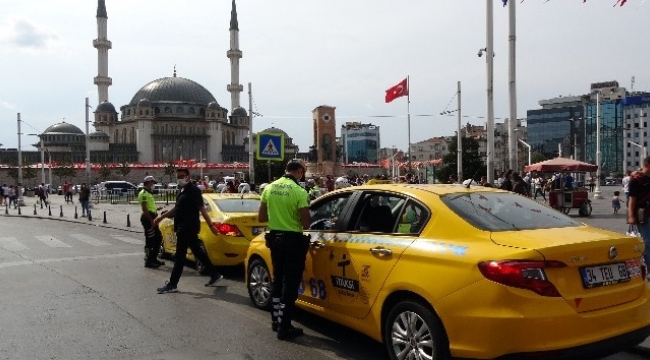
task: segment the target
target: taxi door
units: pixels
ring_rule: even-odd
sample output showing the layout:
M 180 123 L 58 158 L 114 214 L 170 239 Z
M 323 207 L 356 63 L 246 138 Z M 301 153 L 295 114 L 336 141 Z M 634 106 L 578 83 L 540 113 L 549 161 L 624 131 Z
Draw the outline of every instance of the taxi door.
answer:
M 356 318 L 364 318 L 369 312 L 384 282 L 405 249 L 416 239 L 417 235 L 398 232 L 400 221 L 407 199 L 399 194 L 375 191 L 377 192 L 360 192 L 344 226 L 345 232 L 341 237 L 346 241 L 331 242 L 327 256 L 329 261 L 329 279 L 331 288 L 328 305 L 331 310 Z
M 324 196 L 313 202 L 310 208 L 312 223 L 310 228 L 303 233 L 311 236 L 310 245 L 307 255 L 304 274 L 299 289 L 299 299 L 310 304 L 320 307 L 325 307 L 329 300 L 329 296 L 332 291 L 329 278 L 329 268 L 331 261 L 332 244 L 338 242 L 340 229 L 349 201 L 354 193 L 353 190 L 329 196 Z

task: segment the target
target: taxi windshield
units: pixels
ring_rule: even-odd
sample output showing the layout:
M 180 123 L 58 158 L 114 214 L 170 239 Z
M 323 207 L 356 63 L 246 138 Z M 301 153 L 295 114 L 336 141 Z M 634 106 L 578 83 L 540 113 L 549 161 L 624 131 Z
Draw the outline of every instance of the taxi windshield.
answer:
M 229 199 L 219 199 L 213 200 L 221 212 L 226 213 L 249 212 L 257 212 L 259 208 L 260 203 L 260 199 L 253 199 L 249 198 L 241 199 L 236 197 Z
M 524 230 L 544 229 L 582 226 L 582 224 L 550 208 L 517 194 L 511 193 L 476 193 L 450 194 L 440 198 L 449 208 L 466 221 L 479 229 L 487 231 L 501 231 Z

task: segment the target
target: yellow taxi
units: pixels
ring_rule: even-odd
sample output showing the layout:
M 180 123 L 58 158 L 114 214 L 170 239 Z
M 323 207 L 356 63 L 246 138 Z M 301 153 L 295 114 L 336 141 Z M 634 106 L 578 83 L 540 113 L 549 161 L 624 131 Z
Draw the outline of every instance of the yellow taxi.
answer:
M 230 266 L 242 264 L 245 259 L 248 248 L 252 239 L 266 230 L 266 223 L 260 223 L 257 216 L 260 200 L 259 194 L 208 193 L 204 192 L 202 195 L 204 204 L 212 220 L 220 232 L 219 236 L 213 235 L 202 216 L 198 215 L 201 220 L 201 225 L 199 237 L 212 263 L 218 266 Z M 160 251 L 161 258 L 168 258 L 176 252 L 176 235 L 173 229 L 173 219 L 164 219 L 159 225 L 163 239 Z M 194 257 L 188 248 L 187 259 L 196 262 L 197 271 L 204 271 L 204 265 Z
M 313 225 L 304 233 L 312 236 L 297 302 L 299 307 L 365 334 L 385 344 L 391 359 L 425 359 L 523 357 L 559 357 L 580 359 L 592 355 L 605 356 L 638 344 L 650 335 L 650 291 L 646 282 L 647 268 L 643 259 L 644 245 L 641 239 L 591 227 L 520 195 L 491 188 L 454 185 L 381 184 L 346 188 L 323 195 L 309 206 Z M 269 251 L 261 235 L 251 242 L 246 261 L 246 283 L 251 301 L 257 308 L 268 309 L 270 298 L 272 269 Z

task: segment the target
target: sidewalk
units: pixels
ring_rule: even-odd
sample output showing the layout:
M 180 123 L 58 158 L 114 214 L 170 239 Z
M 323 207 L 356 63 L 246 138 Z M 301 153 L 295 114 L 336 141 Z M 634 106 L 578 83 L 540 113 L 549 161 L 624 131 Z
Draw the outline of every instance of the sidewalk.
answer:
M 66 203 L 63 195 L 52 195 L 49 197 L 50 203 L 50 208 L 37 206 L 35 197 L 24 197 L 26 206 L 20 208 L 21 215 L 18 214 L 18 209 L 4 207 L 0 209 L 0 216 L 37 218 L 71 222 L 90 225 L 105 228 L 122 230 L 137 233 L 143 233 L 140 221 L 141 209 L 137 203 L 125 204 L 111 204 L 106 201 L 91 205 L 92 220 L 81 217 L 81 207 L 75 196 L 76 204 Z M 602 186 L 601 190 L 603 199 L 593 199 L 593 193 L 588 194 L 592 204 L 593 211 L 591 217 L 579 217 L 577 209 L 571 209 L 569 216 L 577 220 L 593 226 L 621 233 L 626 233 L 627 229 L 625 210 L 626 203 L 622 204 L 623 208 L 614 216 L 611 204 L 611 199 L 614 191 L 621 190 L 619 186 Z M 630 351 L 646 358 L 650 358 L 650 337 L 641 344 Z M 156 203 L 169 211 L 173 206 L 172 202 L 161 201 Z M 36 215 L 34 215 L 34 205 L 36 205 Z M 77 212 L 77 218 L 75 218 L 75 207 Z
M 63 195 L 51 195 L 48 199 L 50 202 L 49 207 L 37 204 L 37 197 L 24 197 L 25 206 L 19 209 L 15 208 L 8 208 L 4 206 L 0 208 L 0 216 L 35 218 L 48 219 L 56 221 L 63 221 L 91 225 L 104 228 L 115 229 L 139 233 L 143 233 L 142 227 L 140 223 L 141 208 L 137 203 L 125 204 L 110 204 L 109 202 L 91 203 L 90 208 L 92 219 L 81 217 L 82 211 L 81 206 L 74 196 L 76 203 L 66 203 Z M 163 208 L 163 210 L 172 208 L 174 204 L 163 201 L 156 203 Z

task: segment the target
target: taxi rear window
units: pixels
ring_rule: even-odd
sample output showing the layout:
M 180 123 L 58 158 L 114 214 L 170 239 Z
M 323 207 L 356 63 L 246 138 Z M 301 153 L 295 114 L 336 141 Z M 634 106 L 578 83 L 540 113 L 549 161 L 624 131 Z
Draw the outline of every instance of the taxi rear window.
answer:
M 221 199 L 215 200 L 215 205 L 219 208 L 221 212 L 227 213 L 238 212 L 257 212 L 259 208 L 260 203 L 260 199 L 244 199 L 234 198 L 232 199 Z
M 452 194 L 441 197 L 442 201 L 459 216 L 472 225 L 482 230 L 492 231 L 531 230 L 582 226 L 582 224 L 557 211 L 517 194 L 511 193 L 476 193 Z

